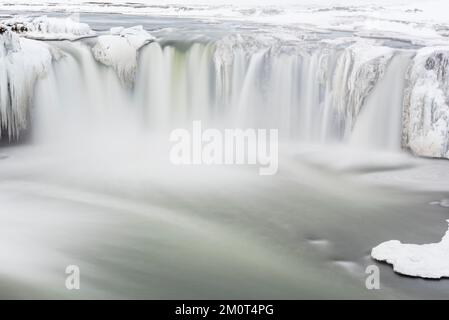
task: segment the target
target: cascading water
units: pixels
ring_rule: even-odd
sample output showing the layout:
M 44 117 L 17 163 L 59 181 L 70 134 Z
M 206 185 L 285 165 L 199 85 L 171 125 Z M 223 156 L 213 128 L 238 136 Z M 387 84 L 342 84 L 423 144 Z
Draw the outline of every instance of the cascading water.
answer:
M 370 147 L 388 149 L 393 151 L 401 149 L 401 128 L 403 99 L 403 95 L 405 83 L 406 73 L 411 60 L 410 53 L 404 53 L 396 55 L 392 58 L 386 71 L 384 76 L 378 83 L 371 94 L 367 99 L 363 110 L 356 123 L 351 136 L 351 143 L 357 144 L 363 147 Z
M 406 74 L 410 61 L 411 53 L 368 44 L 343 46 L 312 44 L 305 48 L 282 43 L 263 43 L 257 40 L 231 36 L 217 41 L 208 41 L 176 43 L 159 41 L 153 42 L 140 49 L 134 78 L 127 84 L 122 82 L 113 67 L 106 66 L 96 61 L 92 51 L 92 40 L 49 44 L 59 53 L 47 75 L 36 86 L 33 113 L 43 122 L 36 125 L 46 131 L 56 125 L 64 126 L 67 132 L 71 126 L 75 131 L 101 128 L 107 126 L 123 131 L 127 128 L 140 128 L 144 130 L 172 129 L 181 126 L 187 126 L 194 120 L 201 120 L 207 125 L 235 127 L 278 128 L 281 136 L 288 141 L 317 142 L 349 142 L 355 145 L 400 150 L 402 102 Z M 392 97 L 385 93 L 392 86 L 397 86 L 396 96 Z M 384 135 L 379 137 L 377 123 L 382 123 Z M 248 43 L 252 43 L 251 47 L 242 47 Z

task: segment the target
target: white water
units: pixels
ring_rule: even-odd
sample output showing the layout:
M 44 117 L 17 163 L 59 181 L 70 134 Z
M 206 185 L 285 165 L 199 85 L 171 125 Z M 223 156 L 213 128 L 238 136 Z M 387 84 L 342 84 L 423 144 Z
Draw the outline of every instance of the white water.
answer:
M 402 115 L 403 101 L 406 73 L 410 63 L 410 54 L 406 53 L 395 56 L 391 61 L 384 76 L 379 82 L 367 100 L 363 110 L 357 121 L 352 133 L 351 143 L 368 148 L 377 148 L 395 151 L 400 150 L 401 146 Z
M 410 53 L 398 51 L 390 61 L 391 52 L 380 51 L 366 58 L 365 53 L 351 46 L 344 48 L 318 45 L 303 49 L 284 44 L 267 47 L 257 43 L 252 48 L 242 47 L 248 40 L 225 39 L 217 41 L 170 44 L 151 43 L 140 49 L 135 80 L 125 85 L 114 68 L 103 65 L 95 60 L 91 50 L 92 41 L 49 43 L 63 57 L 53 62 L 51 70 L 36 84 L 33 113 L 36 120 L 33 124 L 33 134 L 37 141 L 49 141 L 98 133 L 119 135 L 138 130 L 164 132 L 180 126 L 189 127 L 192 120 L 202 120 L 206 126 L 235 127 L 278 128 L 283 141 L 317 143 L 339 142 L 396 151 L 400 150 L 402 102 L 406 71 L 410 61 Z M 373 50 L 369 45 L 362 50 Z M 393 96 L 388 92 L 395 87 Z

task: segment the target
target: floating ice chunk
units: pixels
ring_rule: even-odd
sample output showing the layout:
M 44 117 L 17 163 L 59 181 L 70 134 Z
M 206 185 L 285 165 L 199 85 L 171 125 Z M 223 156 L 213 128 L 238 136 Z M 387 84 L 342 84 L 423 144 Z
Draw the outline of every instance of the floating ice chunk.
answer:
M 109 35 L 105 35 L 99 36 L 97 42 L 92 49 L 95 59 L 105 65 L 113 68 L 116 72 L 119 78 L 124 85 L 129 87 L 133 85 L 137 68 L 137 60 L 139 49 L 143 47 L 146 43 L 152 42 L 155 38 L 146 31 L 145 31 L 141 25 L 129 28 L 124 28 L 120 27 L 112 28 Z
M 52 40 L 75 40 L 81 38 L 95 35 L 96 33 L 90 29 L 88 24 L 77 22 L 77 17 L 73 16 L 65 18 L 61 18 L 42 16 L 38 17 L 16 16 L 13 18 L 1 21 L 0 24 L 10 29 L 11 31 L 19 33 L 28 38 Z
M 375 259 L 381 261 L 385 261 L 393 266 L 394 271 L 406 275 L 418 277 L 438 279 L 444 277 L 449 277 L 449 229 L 439 243 L 435 243 L 419 245 L 415 244 L 404 244 L 397 240 L 391 240 L 383 243 L 372 249 L 371 256 Z

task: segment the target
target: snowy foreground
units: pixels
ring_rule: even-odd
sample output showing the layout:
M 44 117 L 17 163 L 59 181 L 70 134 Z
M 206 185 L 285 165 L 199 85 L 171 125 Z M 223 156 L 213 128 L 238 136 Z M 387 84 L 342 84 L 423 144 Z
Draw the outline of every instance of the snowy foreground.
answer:
M 264 6 L 225 4 L 207 5 L 203 3 L 156 6 L 151 1 L 144 5 L 115 3 L 112 7 L 99 6 L 94 3 L 61 2 L 50 9 L 71 12 L 117 12 L 138 15 L 201 18 L 208 26 L 231 20 L 238 26 L 228 34 L 217 36 L 204 35 L 174 41 L 170 36 L 178 31 L 164 28 L 150 32 L 140 25 L 128 28 L 114 27 L 100 33 L 74 17 L 18 16 L 13 14 L 0 22 L 0 119 L 2 139 L 15 140 L 32 127 L 43 141 L 61 139 L 77 140 L 79 136 L 108 127 L 135 130 L 143 117 L 146 124 L 167 128 L 187 123 L 195 117 L 214 121 L 218 118 L 226 125 L 256 126 L 262 125 L 280 128 L 282 138 L 294 136 L 310 142 L 335 143 L 391 152 L 409 151 L 418 156 L 449 159 L 449 28 L 445 10 L 434 10 L 446 4 L 441 1 L 417 2 L 375 5 L 366 0 L 360 5 L 355 2 L 341 7 L 337 0 L 332 8 L 323 5 L 268 4 Z M 422 245 L 404 244 L 396 240 L 387 241 L 372 249 L 371 255 L 374 259 L 392 264 L 397 273 L 426 278 L 449 277 L 449 232 L 440 242 Z M 23 10 L 41 12 L 46 6 L 37 1 L 29 3 L 15 3 L 3 8 L 12 12 Z M 52 130 L 60 130 L 57 138 Z M 339 166 L 338 159 L 332 165 Z
M 449 232 L 448 230 L 439 243 L 435 243 L 419 245 L 415 244 L 404 244 L 397 240 L 391 240 L 383 243 L 372 249 L 371 255 L 374 259 L 392 264 L 395 271 L 402 274 L 406 275 L 426 278 L 437 279 L 444 277 L 449 277 Z

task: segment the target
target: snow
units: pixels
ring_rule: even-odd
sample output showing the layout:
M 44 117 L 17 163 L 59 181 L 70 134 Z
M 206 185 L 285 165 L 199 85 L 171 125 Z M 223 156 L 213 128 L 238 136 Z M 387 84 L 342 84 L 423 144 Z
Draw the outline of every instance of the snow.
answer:
M 95 35 L 95 32 L 91 30 L 88 24 L 78 22 L 79 17 L 75 14 L 70 17 L 62 18 L 47 17 L 46 15 L 37 17 L 17 16 L 0 22 L 0 25 L 5 25 L 11 27 L 16 26 L 25 28 L 20 31 L 20 32 L 24 37 L 37 39 L 50 40 L 76 40 L 81 38 Z
M 96 60 L 107 66 L 112 67 L 116 72 L 119 78 L 124 85 L 130 87 L 133 85 L 135 78 L 137 67 L 138 52 L 144 45 L 154 40 L 154 37 L 144 30 L 142 26 L 137 26 L 129 28 L 112 28 L 109 35 L 105 35 L 99 36 L 95 45 L 93 46 L 92 51 Z
M 396 37 L 419 43 L 436 43 L 447 42 L 446 35 L 449 30 L 446 13 L 448 5 L 447 0 L 417 0 L 413 1 L 397 0 L 367 0 L 363 1 L 353 0 L 285 0 L 281 1 L 271 0 L 222 0 L 216 1 L 196 0 L 192 1 L 182 0 L 140 0 L 129 2 L 122 0 L 111 0 L 103 2 L 75 1 L 26 1 L 0 0 L 1 3 L 9 4 L 2 10 L 13 11 L 38 11 L 43 12 L 52 11 L 111 13 L 195 18 L 219 20 L 236 20 L 278 25 L 305 25 L 319 29 L 326 29 L 346 31 L 379 37 Z
M 449 277 L 449 229 L 440 242 L 420 245 L 414 244 L 404 244 L 397 240 L 391 240 L 383 243 L 372 249 L 371 256 L 378 261 L 384 261 L 392 265 L 395 272 L 406 275 L 425 278 L 437 279 L 445 277 Z

